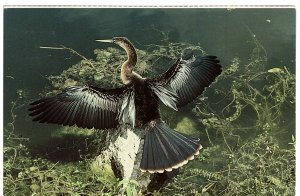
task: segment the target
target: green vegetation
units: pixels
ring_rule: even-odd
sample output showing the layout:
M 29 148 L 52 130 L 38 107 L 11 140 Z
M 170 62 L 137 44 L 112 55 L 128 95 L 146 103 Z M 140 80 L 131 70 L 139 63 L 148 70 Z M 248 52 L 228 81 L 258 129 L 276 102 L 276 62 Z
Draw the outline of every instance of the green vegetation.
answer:
M 5 128 L 4 137 L 4 191 L 5 195 L 39 195 L 43 196 L 52 195 L 100 195 L 105 192 L 113 192 L 117 193 L 117 186 L 118 182 L 116 178 L 111 178 L 105 173 L 98 172 L 92 168 L 92 159 L 83 158 L 83 159 L 75 163 L 52 162 L 44 158 L 33 156 L 27 147 L 29 140 L 28 138 L 19 138 L 14 132 L 14 120 Z M 97 138 L 95 134 L 95 138 L 95 142 Z M 12 109 L 12 114 L 15 115 Z
M 224 70 L 216 83 L 197 99 L 193 106 L 194 119 L 185 117 L 180 120 L 174 112 L 163 111 L 163 116 L 167 116 L 167 122 L 171 124 L 177 122 L 177 128 L 193 134 L 197 131 L 196 126 L 199 121 L 203 124 L 203 129 L 199 130 L 204 148 L 200 154 L 189 164 L 180 170 L 179 175 L 172 179 L 170 183 L 154 194 L 159 195 L 294 195 L 295 177 L 295 160 L 294 117 L 291 111 L 295 111 L 295 76 L 285 66 L 267 67 L 267 55 L 264 49 L 257 39 L 253 37 L 253 50 L 248 63 L 242 63 L 239 58 L 233 59 L 231 65 L 224 65 Z M 96 132 L 79 129 L 75 132 L 67 127 L 54 132 L 51 136 L 63 139 L 71 135 L 89 137 L 89 144 L 86 154 L 74 162 L 55 161 L 32 154 L 28 148 L 29 139 L 20 138 L 16 135 L 23 130 L 15 130 L 15 106 L 25 99 L 19 99 L 12 104 L 11 115 L 12 121 L 5 126 L 4 135 L 4 195 L 114 195 L 122 193 L 126 195 L 133 195 L 140 194 L 139 185 L 137 181 L 120 181 L 115 177 L 113 172 L 104 165 L 97 167 L 93 164 L 93 158 L 99 154 L 104 143 L 104 135 L 99 136 Z M 50 76 L 49 80 L 52 86 L 45 90 L 45 95 L 56 93 L 68 85 L 83 85 L 88 84 L 114 87 L 120 85 L 119 73 L 121 64 L 126 58 L 126 54 L 117 48 L 95 49 L 96 60 L 87 59 L 69 48 L 62 48 L 80 56 L 84 59 L 56 76 Z M 192 52 L 196 54 L 205 54 L 201 47 L 184 43 L 171 43 L 167 42 L 163 45 L 153 45 L 145 46 L 145 50 L 138 50 L 139 60 L 136 71 L 150 77 L 163 72 L 180 56 Z
M 205 148 L 195 161 L 185 169 L 183 173 L 177 176 L 167 187 L 163 188 L 162 192 L 177 195 L 188 194 L 195 195 L 294 195 L 295 172 L 295 163 L 294 150 L 281 149 L 275 139 L 265 132 L 252 139 L 247 140 L 240 146 L 233 150 L 228 148 L 223 144 Z
M 254 49 L 248 64 L 242 65 L 238 58 L 233 59 L 232 64 L 225 69 L 217 82 L 200 97 L 194 109 L 195 114 L 199 117 L 204 125 L 209 143 L 200 154 L 187 168 L 162 190 L 162 193 L 169 193 L 180 195 L 189 193 L 193 195 L 294 195 L 295 179 L 295 140 L 292 134 L 294 130 L 294 117 L 290 115 L 291 111 L 295 111 L 295 75 L 290 73 L 286 67 L 266 69 L 267 57 L 265 50 L 255 37 L 253 37 Z M 286 121 L 291 121 L 292 126 L 286 126 Z

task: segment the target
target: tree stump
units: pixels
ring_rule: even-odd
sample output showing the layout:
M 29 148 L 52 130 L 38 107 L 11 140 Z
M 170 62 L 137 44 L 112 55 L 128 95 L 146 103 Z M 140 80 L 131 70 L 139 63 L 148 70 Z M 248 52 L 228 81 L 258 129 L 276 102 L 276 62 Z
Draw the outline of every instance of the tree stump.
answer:
M 150 182 L 150 173 L 142 173 L 140 169 L 140 163 L 142 158 L 143 146 L 143 141 L 142 137 L 145 131 L 141 129 L 134 129 L 125 126 L 118 129 L 120 130 L 109 132 L 106 141 L 106 148 L 102 152 L 96 159 L 93 164 L 94 166 L 98 167 L 107 172 L 106 170 L 113 171 L 115 177 L 126 181 L 133 180 L 137 181 L 142 192 L 146 191 L 148 186 Z

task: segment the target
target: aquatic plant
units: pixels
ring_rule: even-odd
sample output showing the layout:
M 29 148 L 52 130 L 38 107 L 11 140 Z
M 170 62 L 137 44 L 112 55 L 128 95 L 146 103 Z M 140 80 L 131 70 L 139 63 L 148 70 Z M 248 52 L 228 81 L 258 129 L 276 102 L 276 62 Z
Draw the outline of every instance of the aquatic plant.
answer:
M 209 144 L 191 165 L 190 165 L 166 187 L 161 192 L 181 195 L 185 193 L 200 195 L 294 195 L 295 179 L 295 150 L 294 146 L 287 147 L 287 143 L 294 144 L 294 137 L 285 138 L 279 137 L 281 141 L 276 140 L 277 135 L 288 135 L 293 133 L 295 123 L 293 117 L 288 127 L 286 121 L 290 120 L 288 112 L 295 110 L 295 76 L 285 66 L 268 69 L 266 65 L 267 61 L 267 53 L 254 35 L 253 39 L 254 49 L 247 64 L 242 65 L 238 58 L 233 59 L 232 63 L 222 73 L 212 91 L 208 90 L 198 100 L 194 109 L 195 114 L 199 117 L 204 125 Z M 207 100 L 207 93 L 215 99 Z
M 107 175 L 97 172 L 91 168 L 92 160 L 85 157 L 82 160 L 75 163 L 70 162 L 66 163 L 60 162 L 52 162 L 42 157 L 34 156 L 27 147 L 28 146 L 29 138 L 23 138 L 18 135 L 15 129 L 15 118 L 16 116 L 14 108 L 18 101 L 13 102 L 11 112 L 12 120 L 4 129 L 4 146 L 3 150 L 4 154 L 4 172 L 3 176 L 4 180 L 4 194 L 7 195 L 64 195 L 82 195 L 101 194 L 105 192 L 118 192 L 117 187 L 118 181 L 117 179 L 108 178 Z
M 197 158 L 195 163 L 187 168 L 168 185 L 161 191 L 164 193 L 171 193 L 174 195 L 188 194 L 199 195 L 282 195 L 294 195 L 295 175 L 295 163 L 294 150 L 282 149 L 274 138 L 265 132 L 252 139 L 246 140 L 243 145 L 234 150 L 230 150 L 223 144 L 205 148 L 201 154 Z

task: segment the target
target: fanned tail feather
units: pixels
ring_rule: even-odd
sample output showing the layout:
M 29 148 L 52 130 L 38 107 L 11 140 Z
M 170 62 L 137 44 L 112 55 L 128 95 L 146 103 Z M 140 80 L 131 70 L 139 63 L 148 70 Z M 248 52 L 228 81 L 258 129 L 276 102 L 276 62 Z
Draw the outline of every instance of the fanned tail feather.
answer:
M 194 159 L 194 156 L 199 154 L 199 151 L 202 147 L 200 143 L 198 138 L 191 137 L 173 130 L 167 126 L 164 122 L 156 122 L 154 126 L 149 127 L 145 136 L 144 146 L 142 159 L 140 167 L 143 172 L 147 171 L 151 173 L 162 173 L 165 171 L 171 171 L 180 167 L 186 164 L 190 160 Z

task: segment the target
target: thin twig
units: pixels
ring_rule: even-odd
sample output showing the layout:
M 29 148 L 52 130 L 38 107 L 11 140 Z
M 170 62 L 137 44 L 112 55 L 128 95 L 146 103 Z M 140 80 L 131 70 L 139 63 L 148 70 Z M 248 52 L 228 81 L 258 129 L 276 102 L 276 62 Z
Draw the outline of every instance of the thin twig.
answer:
M 94 69 L 96 69 L 92 62 L 84 56 L 79 53 L 73 49 L 65 46 L 63 45 L 59 45 L 62 47 L 57 47 L 45 46 L 41 46 L 38 48 L 44 49 L 59 50 L 66 50 L 80 57 L 86 61 L 87 61 L 90 66 Z

